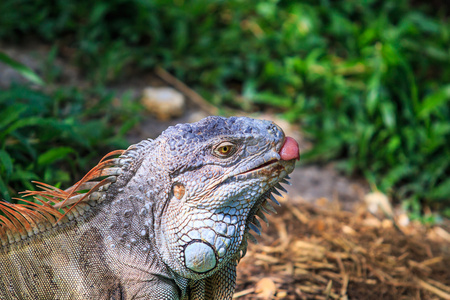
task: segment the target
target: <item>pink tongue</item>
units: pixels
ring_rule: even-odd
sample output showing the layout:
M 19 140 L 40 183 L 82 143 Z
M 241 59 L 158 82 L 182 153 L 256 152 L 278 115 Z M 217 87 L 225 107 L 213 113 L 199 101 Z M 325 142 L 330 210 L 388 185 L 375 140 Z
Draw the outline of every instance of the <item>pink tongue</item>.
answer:
M 286 137 L 285 141 L 279 153 L 282 160 L 286 160 L 299 159 L 299 149 L 298 144 L 294 139 L 290 137 Z

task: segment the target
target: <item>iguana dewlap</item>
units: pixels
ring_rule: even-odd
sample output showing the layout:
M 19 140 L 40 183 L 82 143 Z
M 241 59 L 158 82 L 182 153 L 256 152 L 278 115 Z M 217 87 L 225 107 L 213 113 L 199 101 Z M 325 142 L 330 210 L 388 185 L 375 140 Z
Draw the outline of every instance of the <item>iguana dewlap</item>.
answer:
M 285 136 L 282 130 L 272 122 L 245 118 L 208 117 L 196 123 L 178 125 L 167 129 L 156 140 L 145 140 L 122 151 L 115 151 L 109 154 L 80 181 L 66 190 L 39 183 L 41 191 L 29 191 L 25 194 L 42 200 L 42 205 L 29 202 L 17 206 L 0 201 L 0 299 L 231 299 L 235 289 L 236 269 L 237 263 L 246 251 L 248 239 L 253 240 L 250 229 L 259 234 L 260 224 L 256 216 L 267 222 L 264 213 L 274 211 L 268 199 L 277 202 L 273 196 L 281 186 L 299 158 L 298 143 L 293 139 Z

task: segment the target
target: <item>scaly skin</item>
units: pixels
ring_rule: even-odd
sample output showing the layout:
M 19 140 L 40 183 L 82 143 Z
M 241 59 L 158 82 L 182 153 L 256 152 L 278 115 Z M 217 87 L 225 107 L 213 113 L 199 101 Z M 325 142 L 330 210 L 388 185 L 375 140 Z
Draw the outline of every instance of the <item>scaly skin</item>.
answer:
M 298 145 L 291 139 L 285 137 L 281 129 L 271 122 L 244 118 L 209 117 L 199 122 L 171 127 L 154 140 L 148 140 L 131 147 L 118 158 L 101 164 L 77 185 L 65 191 L 50 187 L 43 191 L 28 193 L 35 196 L 44 197 L 56 207 L 72 208 L 59 222 L 55 222 L 60 215 L 55 209 L 42 207 L 26 208 L 4 204 L 0 208 L 7 216 L 0 219 L 0 240 L 3 245 L 0 249 L 0 299 L 231 299 L 235 289 L 236 267 L 239 260 L 245 253 L 248 239 L 254 240 L 248 230 L 259 232 L 260 225 L 255 216 L 265 219 L 263 212 L 273 210 L 267 200 L 289 173 L 293 171 L 295 161 L 298 157 Z M 83 196 L 81 203 L 73 204 Z M 94 181 L 106 177 L 103 182 Z

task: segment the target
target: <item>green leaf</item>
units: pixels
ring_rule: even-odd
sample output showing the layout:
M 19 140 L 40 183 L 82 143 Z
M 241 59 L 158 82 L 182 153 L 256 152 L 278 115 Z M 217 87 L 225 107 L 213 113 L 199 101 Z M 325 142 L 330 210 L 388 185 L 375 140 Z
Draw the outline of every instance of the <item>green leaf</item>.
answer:
M 430 196 L 431 199 L 434 200 L 448 199 L 450 194 L 450 178 L 440 184 L 435 188 L 431 191 Z
M 1 112 L 0 113 L 0 129 L 1 129 L 6 126 L 10 123 L 16 120 L 20 117 L 21 113 L 25 111 L 27 106 L 18 104 L 16 105 L 12 105 L 8 107 Z
M 33 71 L 28 67 L 17 61 L 9 57 L 9 56 L 2 52 L 0 52 L 0 62 L 2 62 L 10 66 L 24 77 L 35 84 L 40 85 L 44 85 L 44 81 Z
M 369 114 L 372 114 L 375 110 L 376 106 L 378 105 L 380 94 L 380 76 L 377 72 L 369 81 L 368 88 L 366 104 Z
M 407 165 L 398 165 L 398 166 L 391 168 L 387 174 L 385 174 L 381 181 L 380 185 L 380 189 L 384 191 L 392 187 L 398 182 L 405 177 L 409 175 L 411 171 L 411 167 Z
M 27 126 L 40 125 L 45 121 L 41 118 L 37 117 L 31 117 L 24 119 L 20 119 L 15 122 L 0 133 L 0 140 L 1 140 L 6 136 L 17 129 Z
M 13 165 L 12 160 L 9 154 L 4 150 L 0 150 L 0 164 L 4 167 L 6 172 L 6 176 L 9 177 L 11 174 L 13 169 Z
M 138 117 L 134 117 L 136 118 L 132 118 L 124 122 L 120 127 L 117 135 L 120 137 L 122 137 L 134 127 L 140 121 Z
M 20 169 L 16 169 L 12 175 L 11 178 L 11 180 L 19 180 L 23 182 L 24 184 L 28 183 L 31 188 L 31 184 L 29 184 L 29 181 L 34 180 L 38 180 L 40 177 L 36 174 L 30 171 L 28 171 Z
M 399 136 L 397 135 L 393 136 L 392 136 L 389 141 L 386 148 L 387 148 L 388 153 L 392 153 L 398 149 L 400 146 L 401 148 L 401 140 Z
M 380 108 L 381 112 L 383 121 L 386 127 L 390 130 L 391 130 L 395 127 L 396 123 L 395 109 L 393 103 L 391 102 L 381 103 Z
M 431 112 L 435 110 L 446 102 L 450 100 L 450 85 L 448 85 L 443 87 L 437 91 L 426 97 L 423 101 L 420 109 L 418 113 L 419 118 L 428 118 Z
M 268 92 L 264 92 L 262 93 L 258 93 L 254 95 L 252 99 L 255 103 L 268 104 L 277 107 L 285 108 L 289 108 L 292 104 L 293 100 L 288 97 L 285 97 L 275 94 Z
M 38 165 L 43 166 L 50 164 L 65 157 L 70 153 L 74 153 L 76 151 L 75 150 L 69 147 L 58 147 L 49 150 L 42 154 L 38 157 Z
M 3 198 L 8 201 L 10 201 L 11 200 L 8 189 L 2 178 L 1 173 L 0 176 L 0 200 L 4 200 L 1 198 Z

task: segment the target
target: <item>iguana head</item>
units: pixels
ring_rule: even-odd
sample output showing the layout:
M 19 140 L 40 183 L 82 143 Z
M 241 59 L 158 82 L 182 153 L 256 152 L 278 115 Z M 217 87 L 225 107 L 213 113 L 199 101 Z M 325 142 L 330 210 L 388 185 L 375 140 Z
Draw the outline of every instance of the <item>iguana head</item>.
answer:
M 170 190 L 158 217 L 155 221 L 155 234 L 158 250 L 166 264 L 180 275 L 187 278 L 201 278 L 214 271 L 224 263 L 233 259 L 239 259 L 245 250 L 247 238 L 253 238 L 248 232 L 250 228 L 258 232 L 259 223 L 254 216 L 257 215 L 264 219 L 263 211 L 272 209 L 267 200 L 287 175 L 293 171 L 295 160 L 299 158 L 298 144 L 292 138 L 286 137 L 281 129 L 272 122 L 252 119 L 243 117 L 235 118 L 209 117 L 196 123 L 179 125 L 167 129 L 156 141 L 160 139 L 160 160 L 170 179 Z

